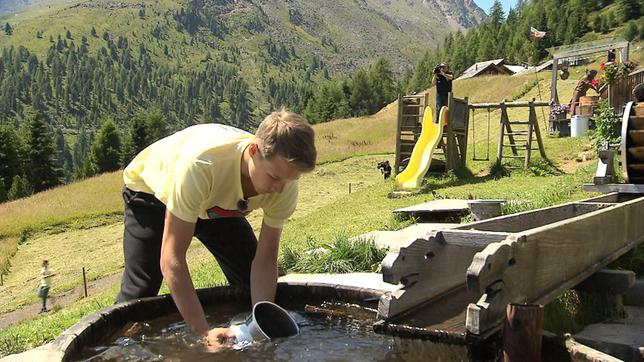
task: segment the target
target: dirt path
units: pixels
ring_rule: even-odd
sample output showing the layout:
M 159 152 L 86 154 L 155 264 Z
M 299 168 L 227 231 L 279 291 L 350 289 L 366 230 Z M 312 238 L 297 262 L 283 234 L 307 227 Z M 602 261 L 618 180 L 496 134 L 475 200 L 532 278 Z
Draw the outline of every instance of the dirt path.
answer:
M 23 321 L 38 315 L 41 307 L 41 303 L 34 303 L 0 315 L 0 329 L 17 324 Z M 56 306 L 64 308 L 81 298 L 84 294 L 83 286 L 79 285 L 73 289 L 54 295 L 50 295 L 47 304 L 48 309 L 52 309 Z M 122 276 L 122 271 L 121 271 L 87 283 L 88 295 L 97 293 L 115 284 L 120 283 Z M 188 259 L 197 258 L 204 255 L 211 256 L 206 248 L 202 246 L 188 249 Z
M 38 315 L 41 307 L 41 303 L 27 305 L 10 312 L 0 315 L 0 329 L 22 322 L 22 321 Z M 55 295 L 51 295 L 48 301 L 47 306 L 50 310 L 57 306 L 64 308 L 76 301 L 84 295 L 83 285 Z M 116 273 L 87 283 L 88 295 L 91 295 L 96 292 L 101 291 L 110 286 L 116 283 L 120 283 L 122 273 Z

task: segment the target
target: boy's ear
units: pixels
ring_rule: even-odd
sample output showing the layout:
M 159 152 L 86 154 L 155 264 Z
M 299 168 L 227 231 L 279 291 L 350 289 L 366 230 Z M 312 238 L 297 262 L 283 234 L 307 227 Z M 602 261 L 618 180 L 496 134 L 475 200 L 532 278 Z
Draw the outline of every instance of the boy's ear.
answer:
M 252 157 L 254 157 L 257 152 L 259 151 L 257 143 L 251 142 L 249 146 L 249 155 Z

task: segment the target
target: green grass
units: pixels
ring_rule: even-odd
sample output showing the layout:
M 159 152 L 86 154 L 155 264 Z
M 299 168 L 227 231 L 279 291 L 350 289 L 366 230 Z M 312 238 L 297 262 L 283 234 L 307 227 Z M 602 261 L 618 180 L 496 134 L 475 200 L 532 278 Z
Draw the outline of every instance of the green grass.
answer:
M 524 169 L 516 162 L 504 161 L 502 165 L 495 166 L 499 112 L 491 113 L 490 161 L 467 161 L 468 169 L 438 177 L 428 177 L 420 191 L 404 198 L 388 198 L 394 187 L 393 180 L 383 182 L 375 163 L 385 159 L 392 161 L 395 142 L 396 105 L 392 104 L 373 116 L 335 121 L 315 126 L 320 162 L 315 171 L 302 177 L 299 207 L 284 230 L 280 266 L 282 270 L 318 271 L 331 266 L 336 270 L 346 270 L 346 258 L 355 258 L 355 253 L 366 256 L 362 265 L 354 269 L 373 270 L 378 253 L 370 244 L 350 244 L 347 239 L 374 230 L 397 230 L 408 224 L 391 216 L 394 209 L 439 198 L 505 198 L 504 213 L 517 212 L 589 197 L 581 188 L 581 184 L 592 179 L 595 162 L 577 162 L 578 153 L 593 149 L 589 139 L 554 138 L 543 136 L 550 164 L 536 155 L 529 169 Z M 0 252 L 5 261 L 13 256 L 3 291 L 6 297 L 0 297 L 0 310 L 8 310 L 36 300 L 34 284 L 28 283 L 45 251 L 54 268 L 62 272 L 54 283 L 54 293 L 78 284 L 77 270 L 89 260 L 89 278 L 97 278 L 120 270 L 123 258 L 119 254 L 121 239 L 118 220 L 122 211 L 120 171 L 38 194 L 26 199 L 0 205 L 0 235 L 4 236 Z M 39 317 L 0 332 L 0 354 L 17 352 L 50 340 L 83 315 L 113 301 L 116 286 L 105 292 L 50 315 Z M 455 83 L 457 96 L 469 96 L 471 102 L 499 102 L 498 94 L 506 94 L 508 99 L 525 92 L 520 100 L 538 98 L 537 86 L 526 91 L 535 78 L 531 75 L 520 77 L 499 77 L 477 78 Z M 217 264 L 200 243 L 193 243 L 190 252 L 190 268 L 196 287 L 204 287 L 223 284 L 225 280 Z M 477 144 L 470 144 L 470 159 L 472 147 L 484 153 L 488 145 L 485 135 L 486 111 L 477 111 L 474 117 Z M 329 258 L 322 263 L 302 254 L 323 245 Z M 555 304 L 548 307 L 546 317 L 558 320 L 557 313 L 573 314 Z M 541 94 L 549 94 L 549 73 L 540 73 Z M 559 82 L 560 94 L 571 92 L 576 80 Z M 261 212 L 253 212 L 249 219 L 257 230 L 261 219 Z M 520 110 L 511 110 L 510 119 L 524 117 Z M 579 76 L 582 69 L 573 69 L 571 78 Z M 541 122 L 541 111 L 536 114 Z
M 67 186 L 58 188 L 17 201 L 0 206 L 1 225 L 7 225 L 1 231 L 24 230 L 20 235 L 15 236 L 13 253 L 5 255 L 5 260 L 11 256 L 9 272 L 4 278 L 4 284 L 0 289 L 0 313 L 13 310 L 23 305 L 37 302 L 36 290 L 39 282 L 38 274 L 40 262 L 44 259 L 48 259 L 52 268 L 58 273 L 53 282 L 51 294 L 56 294 L 80 285 L 82 268 L 86 267 L 87 279 L 92 280 L 118 272 L 123 269 L 122 242 L 123 227 L 122 223 L 121 172 L 116 172 Z M 293 218 L 297 219 L 336 200 L 342 199 L 349 191 L 349 182 L 353 194 L 383 179 L 376 167 L 376 162 L 386 159 L 391 160 L 391 155 L 374 155 L 352 158 L 339 162 L 329 163 L 319 166 L 313 173 L 304 175 L 300 181 L 300 201 Z M 207 264 L 210 269 L 212 259 L 200 242 L 196 241 L 191 245 L 190 256 L 191 267 Z M 262 213 L 259 209 L 248 216 L 256 232 L 261 224 Z M 57 208 L 34 208 L 36 204 L 60 206 Z M 18 246 L 20 238 L 24 241 Z M 97 192 L 90 192 L 92 188 Z
M 386 255 L 387 250 L 379 247 L 371 240 L 360 238 L 353 240 L 346 234 L 337 234 L 330 243 L 323 243 L 311 238 L 305 241 L 307 248 L 303 250 L 292 246 L 286 246 L 281 251 L 281 257 L 279 265 L 280 274 L 295 273 L 340 273 L 363 272 L 379 272 L 380 264 Z
M 64 309 L 54 310 L 43 316 L 40 315 L 16 325 L 0 330 L 0 356 L 17 353 L 39 346 L 52 340 L 59 334 L 85 316 L 97 310 L 113 304 L 114 300 L 114 296 L 118 290 L 117 286 L 113 286 L 96 295 L 81 299 L 72 306 Z

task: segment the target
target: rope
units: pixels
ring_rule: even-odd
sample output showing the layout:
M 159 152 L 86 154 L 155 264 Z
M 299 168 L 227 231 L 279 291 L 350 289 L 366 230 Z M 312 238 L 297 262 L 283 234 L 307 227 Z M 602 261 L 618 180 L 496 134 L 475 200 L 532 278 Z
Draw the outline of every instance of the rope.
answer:
M 540 81 L 537 75 L 537 68 L 535 65 L 535 71 L 534 73 L 537 80 L 537 85 L 539 97 L 539 100 L 542 101 L 541 91 L 540 86 Z M 548 125 L 545 116 L 545 114 L 542 106 L 541 108 L 540 106 L 542 114 L 542 118 L 544 125 L 544 131 L 547 135 L 548 131 Z

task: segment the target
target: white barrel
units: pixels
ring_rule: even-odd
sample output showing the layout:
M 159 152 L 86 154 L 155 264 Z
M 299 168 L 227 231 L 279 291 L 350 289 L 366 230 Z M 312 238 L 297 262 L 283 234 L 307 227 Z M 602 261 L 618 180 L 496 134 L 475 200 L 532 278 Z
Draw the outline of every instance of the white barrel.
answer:
M 588 129 L 589 120 L 589 116 L 583 115 L 574 115 L 571 120 L 571 137 L 584 137 Z

